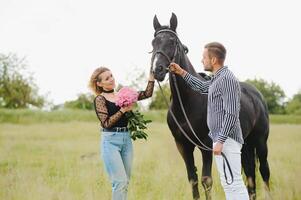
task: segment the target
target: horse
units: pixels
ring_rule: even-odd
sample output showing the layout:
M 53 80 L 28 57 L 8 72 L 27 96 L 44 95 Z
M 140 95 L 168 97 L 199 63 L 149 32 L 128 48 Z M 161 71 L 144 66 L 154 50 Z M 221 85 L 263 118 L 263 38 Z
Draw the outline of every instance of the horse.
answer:
M 197 169 L 195 165 L 193 153 L 196 146 L 201 151 L 202 157 L 202 168 L 201 183 L 205 191 L 206 200 L 211 199 L 212 179 L 212 152 L 207 149 L 212 148 L 212 139 L 208 136 L 209 130 L 207 124 L 207 94 L 201 94 L 191 89 L 185 82 L 182 77 L 176 76 L 168 71 L 169 64 L 173 61 L 177 63 L 190 74 L 197 77 L 202 80 L 207 80 L 211 78 L 204 73 L 197 73 L 187 57 L 188 48 L 182 44 L 176 32 L 177 24 L 177 17 L 173 12 L 170 21 L 170 25 L 161 25 L 155 15 L 153 19 L 153 26 L 155 31 L 152 43 L 152 59 L 151 68 L 158 83 L 162 82 L 165 78 L 167 73 L 169 73 L 169 82 L 171 91 L 170 102 L 167 115 L 167 124 L 174 138 L 177 148 L 185 163 L 188 179 L 191 185 L 193 199 L 200 199 L 198 187 L 198 180 Z M 241 156 L 242 166 L 244 172 L 246 176 L 246 183 L 250 199 L 256 199 L 255 168 L 257 157 L 259 161 L 259 170 L 263 179 L 267 195 L 269 196 L 269 187 L 270 171 L 267 158 L 268 154 L 268 149 L 267 142 L 269 134 L 269 116 L 266 102 L 260 92 L 254 86 L 240 81 L 241 93 L 240 122 L 244 139 Z M 184 111 L 189 114 L 186 117 Z

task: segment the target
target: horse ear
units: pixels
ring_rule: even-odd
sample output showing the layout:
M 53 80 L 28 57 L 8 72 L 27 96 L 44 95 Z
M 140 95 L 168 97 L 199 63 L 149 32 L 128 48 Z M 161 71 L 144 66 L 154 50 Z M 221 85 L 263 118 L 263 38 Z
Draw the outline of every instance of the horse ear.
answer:
M 161 25 L 158 20 L 156 15 L 155 14 L 153 21 L 153 26 L 155 30 L 156 30 L 161 27 Z
M 176 31 L 177 25 L 177 17 L 173 12 L 170 20 L 170 26 L 171 30 Z

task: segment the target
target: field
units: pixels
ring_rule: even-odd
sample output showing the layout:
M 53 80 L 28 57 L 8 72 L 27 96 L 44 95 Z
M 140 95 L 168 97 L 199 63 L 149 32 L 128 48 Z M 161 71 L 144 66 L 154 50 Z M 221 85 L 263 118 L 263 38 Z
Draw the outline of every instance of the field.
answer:
M 20 121 L 23 123 L 7 122 L 1 122 L 0 128 L 0 200 L 79 200 L 110 199 L 111 188 L 99 156 L 99 145 L 100 135 L 98 121 L 88 120 L 47 122 L 42 120 L 38 123 L 33 123 L 34 120 Z M 129 194 L 129 200 L 181 200 L 192 199 L 190 186 L 187 180 L 186 171 L 183 161 L 175 146 L 173 139 L 165 123 L 161 121 L 165 117 L 159 116 L 149 127 L 149 141 L 134 141 L 134 160 L 133 175 L 130 183 Z M 284 124 L 272 123 L 269 141 L 269 162 L 271 170 L 271 187 L 273 199 L 285 199 L 294 200 L 301 199 L 301 159 L 298 155 L 301 151 L 301 124 Z M 213 193 L 213 199 L 224 199 L 223 191 L 219 182 L 215 165 L 213 165 L 213 178 L 214 182 Z M 258 199 L 264 199 L 264 193 L 262 181 L 258 172 L 257 174 Z M 199 151 L 194 151 L 200 178 L 201 158 Z M 201 194 L 204 199 L 203 189 L 200 185 Z M 148 113 L 152 117 L 155 113 Z

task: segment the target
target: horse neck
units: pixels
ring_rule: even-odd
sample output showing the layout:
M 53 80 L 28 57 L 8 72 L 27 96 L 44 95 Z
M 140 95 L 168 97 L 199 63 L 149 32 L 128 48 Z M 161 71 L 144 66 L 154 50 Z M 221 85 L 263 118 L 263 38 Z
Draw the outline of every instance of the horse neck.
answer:
M 178 87 L 178 88 L 184 105 L 187 101 L 185 100 L 189 99 L 189 96 L 195 95 L 195 91 L 192 90 L 184 80 L 183 78 L 177 75 L 175 75 L 176 79 L 176 83 Z M 205 80 L 203 78 L 198 75 L 187 56 L 183 53 L 182 55 L 181 53 L 180 59 L 177 63 L 186 71 L 190 74 L 194 76 L 198 77 L 203 80 Z M 174 81 L 172 76 L 170 73 L 169 78 L 170 85 L 172 98 L 173 99 L 173 103 L 175 104 L 179 103 Z

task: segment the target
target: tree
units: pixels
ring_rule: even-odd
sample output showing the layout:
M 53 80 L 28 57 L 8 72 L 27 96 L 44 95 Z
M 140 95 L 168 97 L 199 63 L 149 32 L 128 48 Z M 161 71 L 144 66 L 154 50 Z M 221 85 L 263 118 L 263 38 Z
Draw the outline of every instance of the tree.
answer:
M 131 67 L 130 73 L 127 73 L 126 78 L 127 86 L 137 90 L 141 90 L 146 88 L 143 88 L 146 82 L 148 77 L 145 72 L 140 69 L 137 67 Z M 136 73 L 133 73 L 134 72 Z
M 135 90 L 140 91 L 145 89 L 147 83 L 148 77 L 149 74 L 146 74 L 145 71 L 142 70 L 136 66 L 130 67 L 131 70 L 130 71 L 126 76 L 126 86 L 133 88 Z M 147 109 L 150 102 L 150 99 L 146 99 L 142 101 L 138 101 L 137 104 L 134 105 L 134 109 L 146 110 Z M 122 85 L 119 85 L 116 90 L 117 91 L 123 87 Z M 133 73 L 134 72 L 136 73 Z
M 253 85 L 260 91 L 264 98 L 267 103 L 268 109 L 271 114 L 282 114 L 285 112 L 284 103 L 285 94 L 283 90 L 282 90 L 280 86 L 273 82 L 269 83 L 266 81 L 262 79 L 258 79 L 250 80 L 252 79 L 247 79 L 246 82 L 251 84 Z
M 83 93 L 79 94 L 77 99 L 72 101 L 67 101 L 64 103 L 64 107 L 66 108 L 77 109 L 81 109 L 92 110 L 94 108 L 93 105 L 94 96 L 91 94 L 86 94 Z
M 151 109 L 168 109 L 167 104 L 166 106 L 165 100 L 162 94 L 160 89 L 157 89 L 154 93 L 154 97 L 149 107 Z M 171 94 L 169 83 L 167 82 L 161 86 L 164 94 L 166 97 L 169 104 L 169 102 Z
M 286 107 L 286 111 L 288 114 L 292 114 L 301 115 L 301 89 L 298 93 L 293 96 L 291 100 L 289 100 Z
M 27 108 L 31 106 L 39 107 L 43 106 L 45 102 L 45 98 L 38 95 L 38 88 L 34 81 L 32 75 L 26 70 L 27 66 L 25 63 L 25 59 L 20 59 L 14 54 L 5 55 L 0 53 L 0 107 L 7 108 L 14 108 L 12 109 L 21 108 Z

